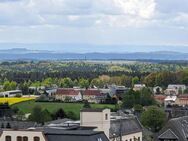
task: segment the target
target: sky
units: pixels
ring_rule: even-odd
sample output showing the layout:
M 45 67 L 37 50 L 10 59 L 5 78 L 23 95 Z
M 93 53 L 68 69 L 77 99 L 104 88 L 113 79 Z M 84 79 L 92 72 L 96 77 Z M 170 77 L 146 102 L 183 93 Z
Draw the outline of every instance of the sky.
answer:
M 142 45 L 140 46 L 149 45 L 188 46 L 188 0 L 0 0 L 0 43 L 11 43 L 38 44 L 43 43 L 48 44 L 87 44 L 92 46 L 87 50 L 91 50 L 95 51 L 95 45 L 104 46 L 112 46 L 115 51 L 115 46 L 134 45 Z M 1 45 L 0 49 L 7 47 Z M 27 46 L 31 49 L 35 47 Z M 50 46 L 51 49 L 54 46 Z

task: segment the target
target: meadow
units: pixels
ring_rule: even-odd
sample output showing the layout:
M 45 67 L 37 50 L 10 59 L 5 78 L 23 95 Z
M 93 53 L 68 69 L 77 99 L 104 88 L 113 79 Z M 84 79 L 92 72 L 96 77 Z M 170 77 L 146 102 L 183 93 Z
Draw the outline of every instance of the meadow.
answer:
M 43 107 L 41 108 L 46 109 L 51 113 L 56 112 L 58 109 L 63 108 L 65 112 L 70 112 L 70 111 L 76 114 L 77 118 L 79 118 L 80 112 L 80 111 L 83 107 L 83 104 L 81 103 L 59 103 L 55 102 L 57 103 L 51 102 L 35 102 L 34 100 L 30 100 L 30 101 L 23 102 L 12 105 L 12 107 L 16 107 L 21 111 L 26 114 L 27 113 L 31 113 L 31 112 L 33 108 L 33 107 L 38 106 Z M 94 108 L 109 108 L 114 109 L 115 107 L 114 105 L 106 104 L 91 104 L 91 107 Z

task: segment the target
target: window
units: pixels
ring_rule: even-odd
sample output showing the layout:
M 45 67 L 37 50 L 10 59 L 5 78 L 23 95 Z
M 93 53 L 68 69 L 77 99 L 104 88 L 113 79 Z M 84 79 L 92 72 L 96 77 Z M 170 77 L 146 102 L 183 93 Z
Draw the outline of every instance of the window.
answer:
M 108 114 L 105 114 L 105 120 L 108 120 Z
M 21 136 L 17 136 L 17 141 L 22 141 L 22 137 Z
M 138 141 L 140 141 L 140 137 L 138 137 Z
M 11 141 L 11 136 L 6 136 L 5 139 L 5 141 Z
M 40 141 L 40 138 L 38 137 L 34 137 L 34 141 Z
M 129 140 L 132 141 L 132 139 Z
M 28 137 L 24 136 L 23 139 L 23 141 L 28 141 Z

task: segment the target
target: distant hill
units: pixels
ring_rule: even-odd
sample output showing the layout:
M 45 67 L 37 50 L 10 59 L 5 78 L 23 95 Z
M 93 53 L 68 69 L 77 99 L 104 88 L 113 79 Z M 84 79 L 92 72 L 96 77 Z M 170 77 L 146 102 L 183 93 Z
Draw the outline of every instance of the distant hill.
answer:
M 70 59 L 81 60 L 85 59 L 90 60 L 188 60 L 188 53 L 171 52 L 167 51 L 149 52 L 145 52 L 125 53 L 66 53 L 60 52 L 60 53 L 52 51 L 42 50 L 30 50 L 23 48 L 14 48 L 12 49 L 0 50 L 0 60 L 18 60 L 22 59 L 35 60 L 66 60 Z

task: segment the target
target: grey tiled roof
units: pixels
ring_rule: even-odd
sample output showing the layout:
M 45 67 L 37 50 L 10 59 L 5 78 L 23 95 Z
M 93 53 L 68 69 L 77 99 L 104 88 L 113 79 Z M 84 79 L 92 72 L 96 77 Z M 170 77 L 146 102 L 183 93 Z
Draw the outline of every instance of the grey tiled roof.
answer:
M 107 137 L 105 136 L 104 132 L 100 132 L 89 130 L 66 130 L 56 129 L 46 128 L 45 130 L 44 128 L 44 133 L 48 140 L 49 141 L 109 141 Z
M 174 139 L 178 139 L 178 138 L 175 134 L 171 129 L 169 129 L 167 130 L 158 137 L 160 139 L 169 139 L 173 140 Z
M 59 124 L 64 123 L 68 121 L 73 121 L 70 119 L 65 118 L 63 119 L 59 119 L 47 122 L 46 125 L 51 124 Z
M 187 141 L 188 135 L 188 116 L 186 116 L 182 117 L 173 119 L 170 120 L 163 129 L 159 132 L 156 140 L 157 140 L 162 137 L 165 138 L 165 134 L 167 139 L 167 137 L 170 138 L 174 138 L 174 134 L 178 139 L 178 141 Z M 167 130 L 171 130 L 171 134 L 169 131 Z M 166 132 L 167 134 L 164 133 Z
M 35 127 L 36 126 L 35 122 L 23 121 L 2 121 L 1 119 L 0 124 L 0 126 L 4 125 L 5 128 L 8 122 L 9 123 L 12 129 L 26 129 L 31 127 Z
M 123 135 L 127 135 L 133 133 L 141 132 L 142 131 L 142 127 L 140 123 L 137 118 L 133 117 L 131 118 L 123 119 L 119 120 L 121 119 L 117 120 L 112 120 L 111 122 L 110 133 L 110 137 L 111 139 L 114 135 L 116 136 L 120 136 L 120 131 L 121 129 L 121 134 Z

